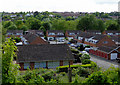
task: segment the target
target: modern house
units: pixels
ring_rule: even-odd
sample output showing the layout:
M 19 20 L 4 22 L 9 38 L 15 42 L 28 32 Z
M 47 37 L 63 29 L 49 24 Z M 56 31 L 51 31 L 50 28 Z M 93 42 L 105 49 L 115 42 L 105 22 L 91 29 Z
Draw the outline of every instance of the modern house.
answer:
M 21 38 L 23 39 L 20 40 L 22 40 L 24 44 L 31 44 L 29 45 L 36 44 L 36 45 L 43 44 L 48 44 L 48 42 L 44 39 L 43 39 L 39 36 L 36 34 L 30 33 L 25 34 L 27 35 L 23 35 L 25 36 Z
M 77 39 L 76 40 L 80 43 L 84 43 L 82 44 L 89 45 L 94 47 L 107 46 L 115 46 L 116 45 L 114 41 L 113 41 L 106 35 L 94 34 L 83 32 L 81 32 L 78 36 L 77 34 Z
M 68 38 L 68 40 L 74 39 L 75 36 L 80 34 L 82 31 L 78 30 L 67 30 L 65 34 L 66 38 Z
M 36 34 L 43 39 L 44 39 L 44 32 L 41 30 L 28 30 L 24 32 L 26 33 L 25 34 L 29 33 Z
M 19 37 L 23 36 L 23 30 L 7 30 L 7 34 L 6 34 L 8 38 L 12 36 Z
M 55 68 L 59 66 L 68 65 L 70 64 L 71 66 L 73 63 L 74 58 L 70 49 L 68 46 L 69 45 L 63 44 L 43 44 L 41 45 L 28 45 L 18 46 L 18 51 L 17 55 L 18 55 L 16 62 L 20 65 L 20 70 L 24 70 L 28 68 L 32 68 L 30 69 L 37 68 Z
M 60 41 L 65 39 L 64 31 L 62 30 L 47 30 L 46 34 L 48 41 L 55 40 Z
M 89 53 L 91 54 L 105 58 L 109 60 L 116 60 L 116 58 L 120 58 L 120 46 L 109 46 L 111 47 L 105 46 L 100 46 L 102 47 L 98 47 L 97 49 L 90 49 Z

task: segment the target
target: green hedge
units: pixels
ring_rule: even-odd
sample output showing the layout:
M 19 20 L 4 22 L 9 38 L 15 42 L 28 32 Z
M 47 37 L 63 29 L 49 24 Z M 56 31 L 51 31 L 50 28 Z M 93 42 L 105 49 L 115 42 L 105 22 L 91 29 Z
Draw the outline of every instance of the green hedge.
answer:
M 67 66 L 60 66 L 56 68 L 59 72 L 68 72 L 69 65 L 65 65 Z M 82 65 L 71 65 L 69 66 L 73 69 L 74 68 L 82 67 L 87 68 L 87 67 L 91 68 L 91 64 L 86 64 Z

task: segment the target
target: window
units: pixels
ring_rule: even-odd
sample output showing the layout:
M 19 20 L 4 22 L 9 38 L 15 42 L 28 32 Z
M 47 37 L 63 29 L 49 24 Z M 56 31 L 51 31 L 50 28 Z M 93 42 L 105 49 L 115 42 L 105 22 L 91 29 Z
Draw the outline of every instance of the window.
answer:
M 109 42 L 107 41 L 102 42 L 105 44 L 106 44 Z
M 69 33 L 69 35 L 75 35 L 75 33 Z
M 30 63 L 24 63 L 24 69 L 30 68 Z
M 57 33 L 57 35 L 65 35 L 62 33 Z
M 42 35 L 44 33 L 40 32 L 38 32 L 36 33 Z
M 49 33 L 49 35 L 55 35 L 55 33 Z

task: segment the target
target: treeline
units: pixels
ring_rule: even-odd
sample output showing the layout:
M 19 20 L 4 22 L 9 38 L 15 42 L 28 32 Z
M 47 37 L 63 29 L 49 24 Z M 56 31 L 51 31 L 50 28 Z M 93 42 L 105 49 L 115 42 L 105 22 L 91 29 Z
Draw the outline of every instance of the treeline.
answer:
M 50 30 L 102 30 L 100 31 L 109 30 L 120 30 L 120 18 L 113 20 L 115 19 L 109 20 L 110 19 L 106 20 L 103 20 L 99 18 L 97 18 L 103 15 L 107 15 L 108 14 L 103 14 L 95 12 L 97 13 L 93 14 L 95 13 L 91 14 L 85 14 L 84 16 L 80 16 L 77 18 L 74 16 L 63 17 L 56 13 L 48 12 L 43 12 L 41 13 L 37 12 L 33 12 L 32 15 L 27 16 L 26 17 L 27 13 L 23 13 L 21 12 L 16 14 L 16 17 L 13 18 L 8 20 L 8 21 L 3 20 L 9 17 L 4 17 L 9 15 L 2 14 L 3 18 L 2 24 L 3 26 L 2 25 L 3 30 L 23 30 L 25 31 L 30 29 L 31 30 L 45 30 L 43 31 Z M 18 18 L 20 17 L 21 19 Z M 15 15 L 14 13 L 13 15 Z M 96 17 L 97 15 L 98 17 Z

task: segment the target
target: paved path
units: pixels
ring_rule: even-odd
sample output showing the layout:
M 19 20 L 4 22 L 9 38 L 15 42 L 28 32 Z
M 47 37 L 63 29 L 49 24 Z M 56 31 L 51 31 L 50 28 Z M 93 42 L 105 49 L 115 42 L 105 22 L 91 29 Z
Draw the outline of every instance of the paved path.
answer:
M 96 62 L 99 67 L 102 67 L 102 69 L 107 69 L 111 66 L 113 66 L 117 68 L 118 67 L 120 67 L 120 63 L 115 62 L 115 61 L 108 60 L 97 56 L 89 55 L 91 56 L 91 60 L 95 62 Z

